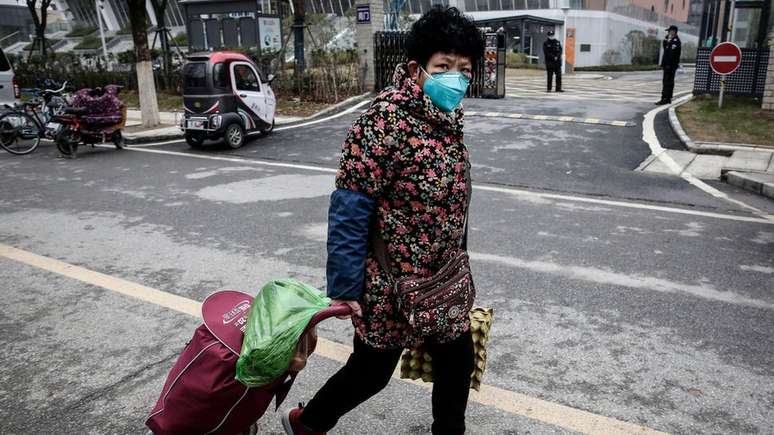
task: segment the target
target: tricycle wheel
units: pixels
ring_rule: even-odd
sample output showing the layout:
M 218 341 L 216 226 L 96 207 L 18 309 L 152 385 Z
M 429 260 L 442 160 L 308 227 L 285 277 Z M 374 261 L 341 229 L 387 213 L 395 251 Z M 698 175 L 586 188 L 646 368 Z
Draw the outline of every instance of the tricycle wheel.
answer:
M 196 134 L 186 134 L 185 136 L 185 140 L 190 147 L 195 149 L 199 149 L 202 148 L 204 142 L 204 138 L 202 135 Z
M 112 134 L 113 135 L 112 139 L 116 149 L 124 149 L 125 147 L 125 139 L 122 134 L 123 133 L 119 130 Z
M 57 148 L 63 157 L 75 158 L 77 154 L 78 143 L 72 136 L 71 132 L 67 129 L 64 129 L 56 136 L 55 141 Z
M 232 123 L 226 128 L 225 133 L 225 140 L 229 147 L 235 149 L 239 148 L 243 145 L 244 141 L 244 129 L 237 123 Z

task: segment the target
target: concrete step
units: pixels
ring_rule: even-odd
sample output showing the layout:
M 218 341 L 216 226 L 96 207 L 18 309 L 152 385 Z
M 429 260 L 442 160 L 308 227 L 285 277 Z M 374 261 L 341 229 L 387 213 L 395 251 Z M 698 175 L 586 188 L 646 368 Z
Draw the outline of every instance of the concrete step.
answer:
M 756 173 L 730 171 L 725 174 L 725 179 L 727 183 L 753 192 L 770 198 L 774 199 L 774 174 Z
M 774 173 L 774 164 L 772 160 L 774 152 L 750 151 L 735 151 L 723 166 L 722 173 L 733 172 Z

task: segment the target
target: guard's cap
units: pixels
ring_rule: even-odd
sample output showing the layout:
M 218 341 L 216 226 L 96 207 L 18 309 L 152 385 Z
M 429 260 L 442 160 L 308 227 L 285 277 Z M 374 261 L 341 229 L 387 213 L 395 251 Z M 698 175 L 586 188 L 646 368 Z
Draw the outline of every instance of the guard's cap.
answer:
M 554 36 L 554 31 L 552 30 L 548 30 L 547 35 L 550 36 Z
M 664 30 L 669 31 L 674 30 L 676 32 L 678 31 L 678 27 L 676 25 L 672 25 L 670 26 L 666 29 Z

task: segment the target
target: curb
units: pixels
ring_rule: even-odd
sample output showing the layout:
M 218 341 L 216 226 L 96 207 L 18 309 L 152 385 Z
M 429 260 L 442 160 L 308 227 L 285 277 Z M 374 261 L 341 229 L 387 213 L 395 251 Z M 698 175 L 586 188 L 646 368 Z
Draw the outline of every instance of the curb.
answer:
M 774 179 L 771 181 L 762 180 L 760 174 L 756 174 L 733 171 L 725 172 L 725 180 L 727 183 L 769 198 L 774 199 Z
M 306 122 L 339 110 L 346 106 L 353 106 L 372 96 L 371 91 L 360 95 L 351 97 L 334 105 L 317 112 L 312 115 L 306 117 L 293 119 L 292 121 L 284 123 L 278 123 L 277 126 L 291 126 L 298 123 Z M 183 139 L 184 135 L 182 131 L 178 133 L 165 133 L 154 135 L 135 136 L 129 135 L 125 135 L 125 142 L 130 145 L 135 144 L 140 144 L 161 141 L 166 141 L 170 140 Z
M 694 99 L 692 94 L 690 97 L 678 104 L 672 105 L 668 110 L 668 117 L 670 125 L 673 131 L 678 137 L 681 142 L 688 150 L 698 154 L 701 151 L 686 133 L 682 127 L 676 114 L 676 108 Z
M 702 142 L 698 143 L 692 140 L 686 133 L 682 127 L 676 114 L 676 108 L 692 100 L 695 96 L 691 95 L 691 97 L 680 103 L 672 106 L 668 109 L 668 117 L 670 125 L 673 131 L 686 148 L 690 151 L 699 154 L 708 154 L 730 156 L 734 151 L 747 150 L 745 151 L 759 150 L 766 151 L 772 148 L 758 145 L 751 146 L 724 144 L 706 143 Z
M 172 140 L 179 139 L 183 139 L 183 132 L 177 133 L 166 133 L 154 135 L 136 136 L 128 135 L 124 134 L 124 139 L 126 144 L 130 145 L 148 143 L 152 142 Z

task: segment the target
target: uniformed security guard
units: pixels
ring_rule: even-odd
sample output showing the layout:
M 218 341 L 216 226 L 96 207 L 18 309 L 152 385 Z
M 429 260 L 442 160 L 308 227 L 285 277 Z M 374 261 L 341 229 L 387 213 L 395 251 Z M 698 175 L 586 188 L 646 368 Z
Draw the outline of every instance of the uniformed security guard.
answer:
M 563 92 L 561 84 L 562 45 L 554 36 L 554 31 L 550 29 L 547 33 L 548 39 L 544 42 L 543 47 L 544 56 L 547 74 L 547 92 L 551 92 L 553 75 L 556 74 L 556 92 Z
M 675 74 L 679 66 L 681 54 L 681 41 L 677 35 L 678 27 L 672 24 L 666 31 L 668 32 L 662 43 L 663 47 L 663 53 L 660 65 L 663 70 L 663 78 L 662 95 L 660 100 L 655 104 L 661 105 L 670 103 L 673 95 Z

